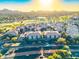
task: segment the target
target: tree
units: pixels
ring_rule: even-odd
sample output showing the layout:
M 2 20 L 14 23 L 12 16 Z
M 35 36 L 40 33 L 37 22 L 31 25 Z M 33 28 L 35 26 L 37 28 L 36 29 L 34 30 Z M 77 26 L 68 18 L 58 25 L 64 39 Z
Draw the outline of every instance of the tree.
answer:
M 10 44 L 7 44 L 7 43 L 3 45 L 3 47 L 8 48 L 10 47 Z
M 66 44 L 66 39 L 64 38 L 59 38 L 57 41 L 57 43 L 64 44 Z
M 48 56 L 48 59 L 56 59 L 54 58 L 53 58 L 52 54 L 51 56 Z
M 59 16 L 60 22 L 65 22 L 66 21 L 71 17 L 67 16 L 61 16 L 60 18 Z
M 72 54 L 70 50 L 69 46 L 66 45 L 64 45 L 63 50 L 62 50 L 64 54 L 64 56 L 70 57 Z M 65 50 L 63 51 L 63 50 Z M 65 51 L 65 52 L 64 52 Z
M 52 54 L 54 55 L 49 56 L 48 59 L 53 59 L 51 58 L 56 59 L 66 59 L 64 58 L 68 59 L 66 58 L 71 57 L 72 54 L 70 49 L 69 46 L 65 45 L 64 45 L 62 49 L 59 50 L 54 53 Z
M 56 53 L 54 53 L 53 56 L 53 58 L 58 59 L 62 59 L 62 56 Z
M 73 41 L 74 44 L 79 44 L 79 34 L 75 35 L 74 36 L 74 41 L 73 39 L 74 43 Z
M 61 32 L 61 37 L 66 38 L 68 36 L 65 32 Z
M 60 54 L 54 53 L 52 54 L 54 55 L 49 56 L 48 59 L 62 59 L 62 56 L 58 55 Z
M 12 42 L 16 42 L 17 41 L 17 37 L 13 37 L 11 40 Z
M 2 53 L 0 53 L 0 59 L 1 59 L 2 55 Z
M 65 45 L 64 44 L 63 50 L 70 50 L 69 46 Z

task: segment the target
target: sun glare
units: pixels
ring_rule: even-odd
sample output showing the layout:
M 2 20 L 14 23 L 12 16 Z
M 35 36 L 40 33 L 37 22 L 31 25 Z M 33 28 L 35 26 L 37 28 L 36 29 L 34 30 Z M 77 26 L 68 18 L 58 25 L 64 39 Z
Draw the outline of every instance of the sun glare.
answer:
M 40 0 L 40 5 L 43 9 L 46 8 L 44 9 L 48 8 L 52 8 L 51 5 L 52 7 L 53 0 Z

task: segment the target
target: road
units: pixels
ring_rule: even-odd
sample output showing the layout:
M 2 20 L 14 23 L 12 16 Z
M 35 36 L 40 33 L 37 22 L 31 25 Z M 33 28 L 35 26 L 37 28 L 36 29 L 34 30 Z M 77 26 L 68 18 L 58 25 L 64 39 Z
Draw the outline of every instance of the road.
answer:
M 32 48 L 37 47 L 35 48 L 40 47 L 47 47 L 51 46 L 52 47 L 63 46 L 65 45 L 54 45 L 50 44 L 52 45 L 45 45 L 33 46 L 29 46 L 17 47 L 13 47 L 10 49 L 9 50 L 2 58 L 8 57 L 7 58 L 9 57 L 20 56 L 26 55 L 27 56 L 34 54 L 41 54 L 41 50 L 37 51 L 30 51 L 18 53 L 13 53 L 15 52 L 9 53 L 11 51 L 15 51 L 16 49 L 23 48 Z M 44 48 L 44 53 L 46 54 L 50 53 L 54 53 L 55 52 L 60 50 L 58 49 L 53 49 L 45 50 Z M 71 52 L 79 52 L 79 49 L 71 49 Z M 68 45 L 71 46 L 79 47 L 79 45 Z M 7 55 L 6 56 L 6 54 L 7 54 Z
M 27 45 L 23 46 L 25 45 L 21 46 L 11 47 L 12 48 L 29 48 L 38 47 L 36 48 L 41 47 L 50 47 L 51 46 L 52 47 L 63 46 L 65 45 L 59 45 L 53 44 L 49 44 L 47 45 Z M 69 47 L 73 46 L 71 47 L 79 47 L 79 45 L 68 45 Z
M 27 56 L 35 54 L 41 54 L 41 50 L 39 51 L 32 51 L 26 52 L 16 53 L 12 53 L 8 55 L 4 55 L 3 58 L 5 57 L 9 57 L 20 56 L 26 55 Z M 59 50 L 44 50 L 44 54 L 53 53 L 57 51 L 61 51 Z M 74 52 L 79 52 L 79 50 L 70 50 Z

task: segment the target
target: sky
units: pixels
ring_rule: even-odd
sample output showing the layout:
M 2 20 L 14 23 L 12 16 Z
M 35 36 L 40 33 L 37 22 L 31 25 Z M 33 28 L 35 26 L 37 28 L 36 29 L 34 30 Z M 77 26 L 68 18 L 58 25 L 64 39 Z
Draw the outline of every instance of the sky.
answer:
M 79 11 L 79 0 L 0 0 L 0 9 L 4 9 L 4 8 L 8 9 L 21 11 L 25 12 L 30 11 Z
M 32 0 L 0 0 L 0 4 L 6 4 L 4 3 L 12 4 L 16 3 L 17 4 L 22 4 L 32 2 Z
M 64 0 L 64 3 L 73 4 L 78 4 L 79 2 L 79 0 Z

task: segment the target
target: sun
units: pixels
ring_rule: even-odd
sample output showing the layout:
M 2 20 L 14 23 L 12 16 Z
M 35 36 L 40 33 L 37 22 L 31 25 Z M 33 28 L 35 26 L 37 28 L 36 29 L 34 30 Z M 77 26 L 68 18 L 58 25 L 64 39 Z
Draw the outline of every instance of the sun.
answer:
M 38 0 L 40 1 L 40 5 L 42 9 L 52 8 L 51 5 L 52 7 L 53 0 Z

